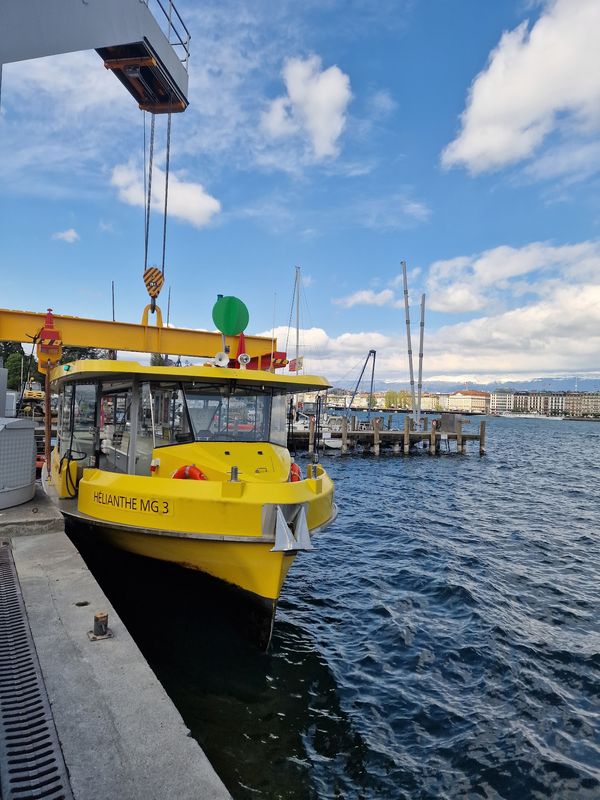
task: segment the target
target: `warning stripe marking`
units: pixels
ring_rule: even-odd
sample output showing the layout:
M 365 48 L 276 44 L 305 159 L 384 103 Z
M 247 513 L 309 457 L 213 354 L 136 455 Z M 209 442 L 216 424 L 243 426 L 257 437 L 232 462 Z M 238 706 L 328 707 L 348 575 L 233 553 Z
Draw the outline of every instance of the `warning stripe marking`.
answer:
M 160 269 L 152 267 L 146 270 L 143 277 L 149 296 L 152 298 L 157 298 L 164 283 L 164 277 Z

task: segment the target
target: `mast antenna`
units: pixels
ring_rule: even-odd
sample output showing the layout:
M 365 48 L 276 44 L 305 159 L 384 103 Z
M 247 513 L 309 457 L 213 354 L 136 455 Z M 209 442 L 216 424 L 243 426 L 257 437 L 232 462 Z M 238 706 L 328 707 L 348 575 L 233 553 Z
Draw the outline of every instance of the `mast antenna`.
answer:
M 421 302 L 420 331 L 419 350 L 418 382 L 417 385 L 417 419 L 420 420 L 421 416 L 422 394 L 422 374 L 423 360 L 424 338 L 425 314 L 425 302 L 426 296 L 422 293 Z
M 401 262 L 403 273 L 404 296 L 405 306 L 405 312 L 407 339 L 408 358 L 409 364 L 410 385 L 412 405 L 413 415 L 413 419 L 416 424 L 416 402 L 413 363 L 411 335 L 408 289 L 406 260 Z
M 301 270 L 300 266 L 295 266 L 296 274 L 296 279 L 295 283 L 296 295 L 296 371 L 296 376 L 299 371 L 299 341 L 300 319 L 300 296 L 301 274 Z

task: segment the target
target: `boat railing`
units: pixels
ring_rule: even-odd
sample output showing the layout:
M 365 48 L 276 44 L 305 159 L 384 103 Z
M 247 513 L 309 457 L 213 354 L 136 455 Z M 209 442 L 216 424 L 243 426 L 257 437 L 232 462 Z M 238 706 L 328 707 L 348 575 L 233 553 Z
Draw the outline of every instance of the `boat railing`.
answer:
M 172 0 L 139 0 L 149 8 L 173 48 L 187 72 L 189 62 L 190 52 L 190 45 L 191 35 L 181 16 Z

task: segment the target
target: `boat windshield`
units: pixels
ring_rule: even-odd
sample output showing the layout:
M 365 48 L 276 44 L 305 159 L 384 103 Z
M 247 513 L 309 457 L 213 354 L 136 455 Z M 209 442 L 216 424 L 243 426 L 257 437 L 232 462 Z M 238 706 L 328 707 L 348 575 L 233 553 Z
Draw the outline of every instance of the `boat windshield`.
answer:
M 214 386 L 184 386 L 185 399 L 195 441 L 270 441 L 285 446 L 285 403 L 281 404 L 279 396 L 273 396 L 271 390 L 261 390 L 256 387 L 248 388 L 218 387 Z

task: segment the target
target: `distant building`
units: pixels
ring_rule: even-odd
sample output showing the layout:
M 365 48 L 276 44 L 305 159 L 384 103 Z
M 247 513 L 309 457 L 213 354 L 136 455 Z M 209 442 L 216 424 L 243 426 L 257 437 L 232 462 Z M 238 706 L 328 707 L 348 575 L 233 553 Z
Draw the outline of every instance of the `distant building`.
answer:
M 565 413 L 565 392 L 539 392 L 519 391 L 513 394 L 513 409 L 505 409 L 514 411 L 516 413 L 531 413 L 549 416 L 563 416 Z
M 490 393 L 476 390 L 469 390 L 465 389 L 449 395 L 448 404 L 449 411 L 455 411 L 467 413 L 479 413 L 484 414 L 489 413 L 490 407 Z
M 424 411 L 437 411 L 441 410 L 441 407 L 439 395 L 434 393 L 425 393 L 422 395 L 421 410 Z
M 449 407 L 450 393 L 438 393 L 437 397 L 438 397 L 439 406 L 441 411 L 449 411 Z
M 564 395 L 564 410 L 565 416 L 588 417 L 596 417 L 600 416 L 600 392 L 590 393 L 592 392 L 569 392 Z
M 352 404 L 352 408 L 355 408 L 359 410 L 364 410 L 368 409 L 369 393 L 360 393 L 356 395 Z
M 562 416 L 564 413 L 564 393 L 560 392 L 531 392 L 529 398 L 529 411 L 548 416 Z
M 499 389 L 490 393 L 490 413 L 495 414 L 507 413 L 513 411 L 514 393 L 512 390 L 503 389 Z

